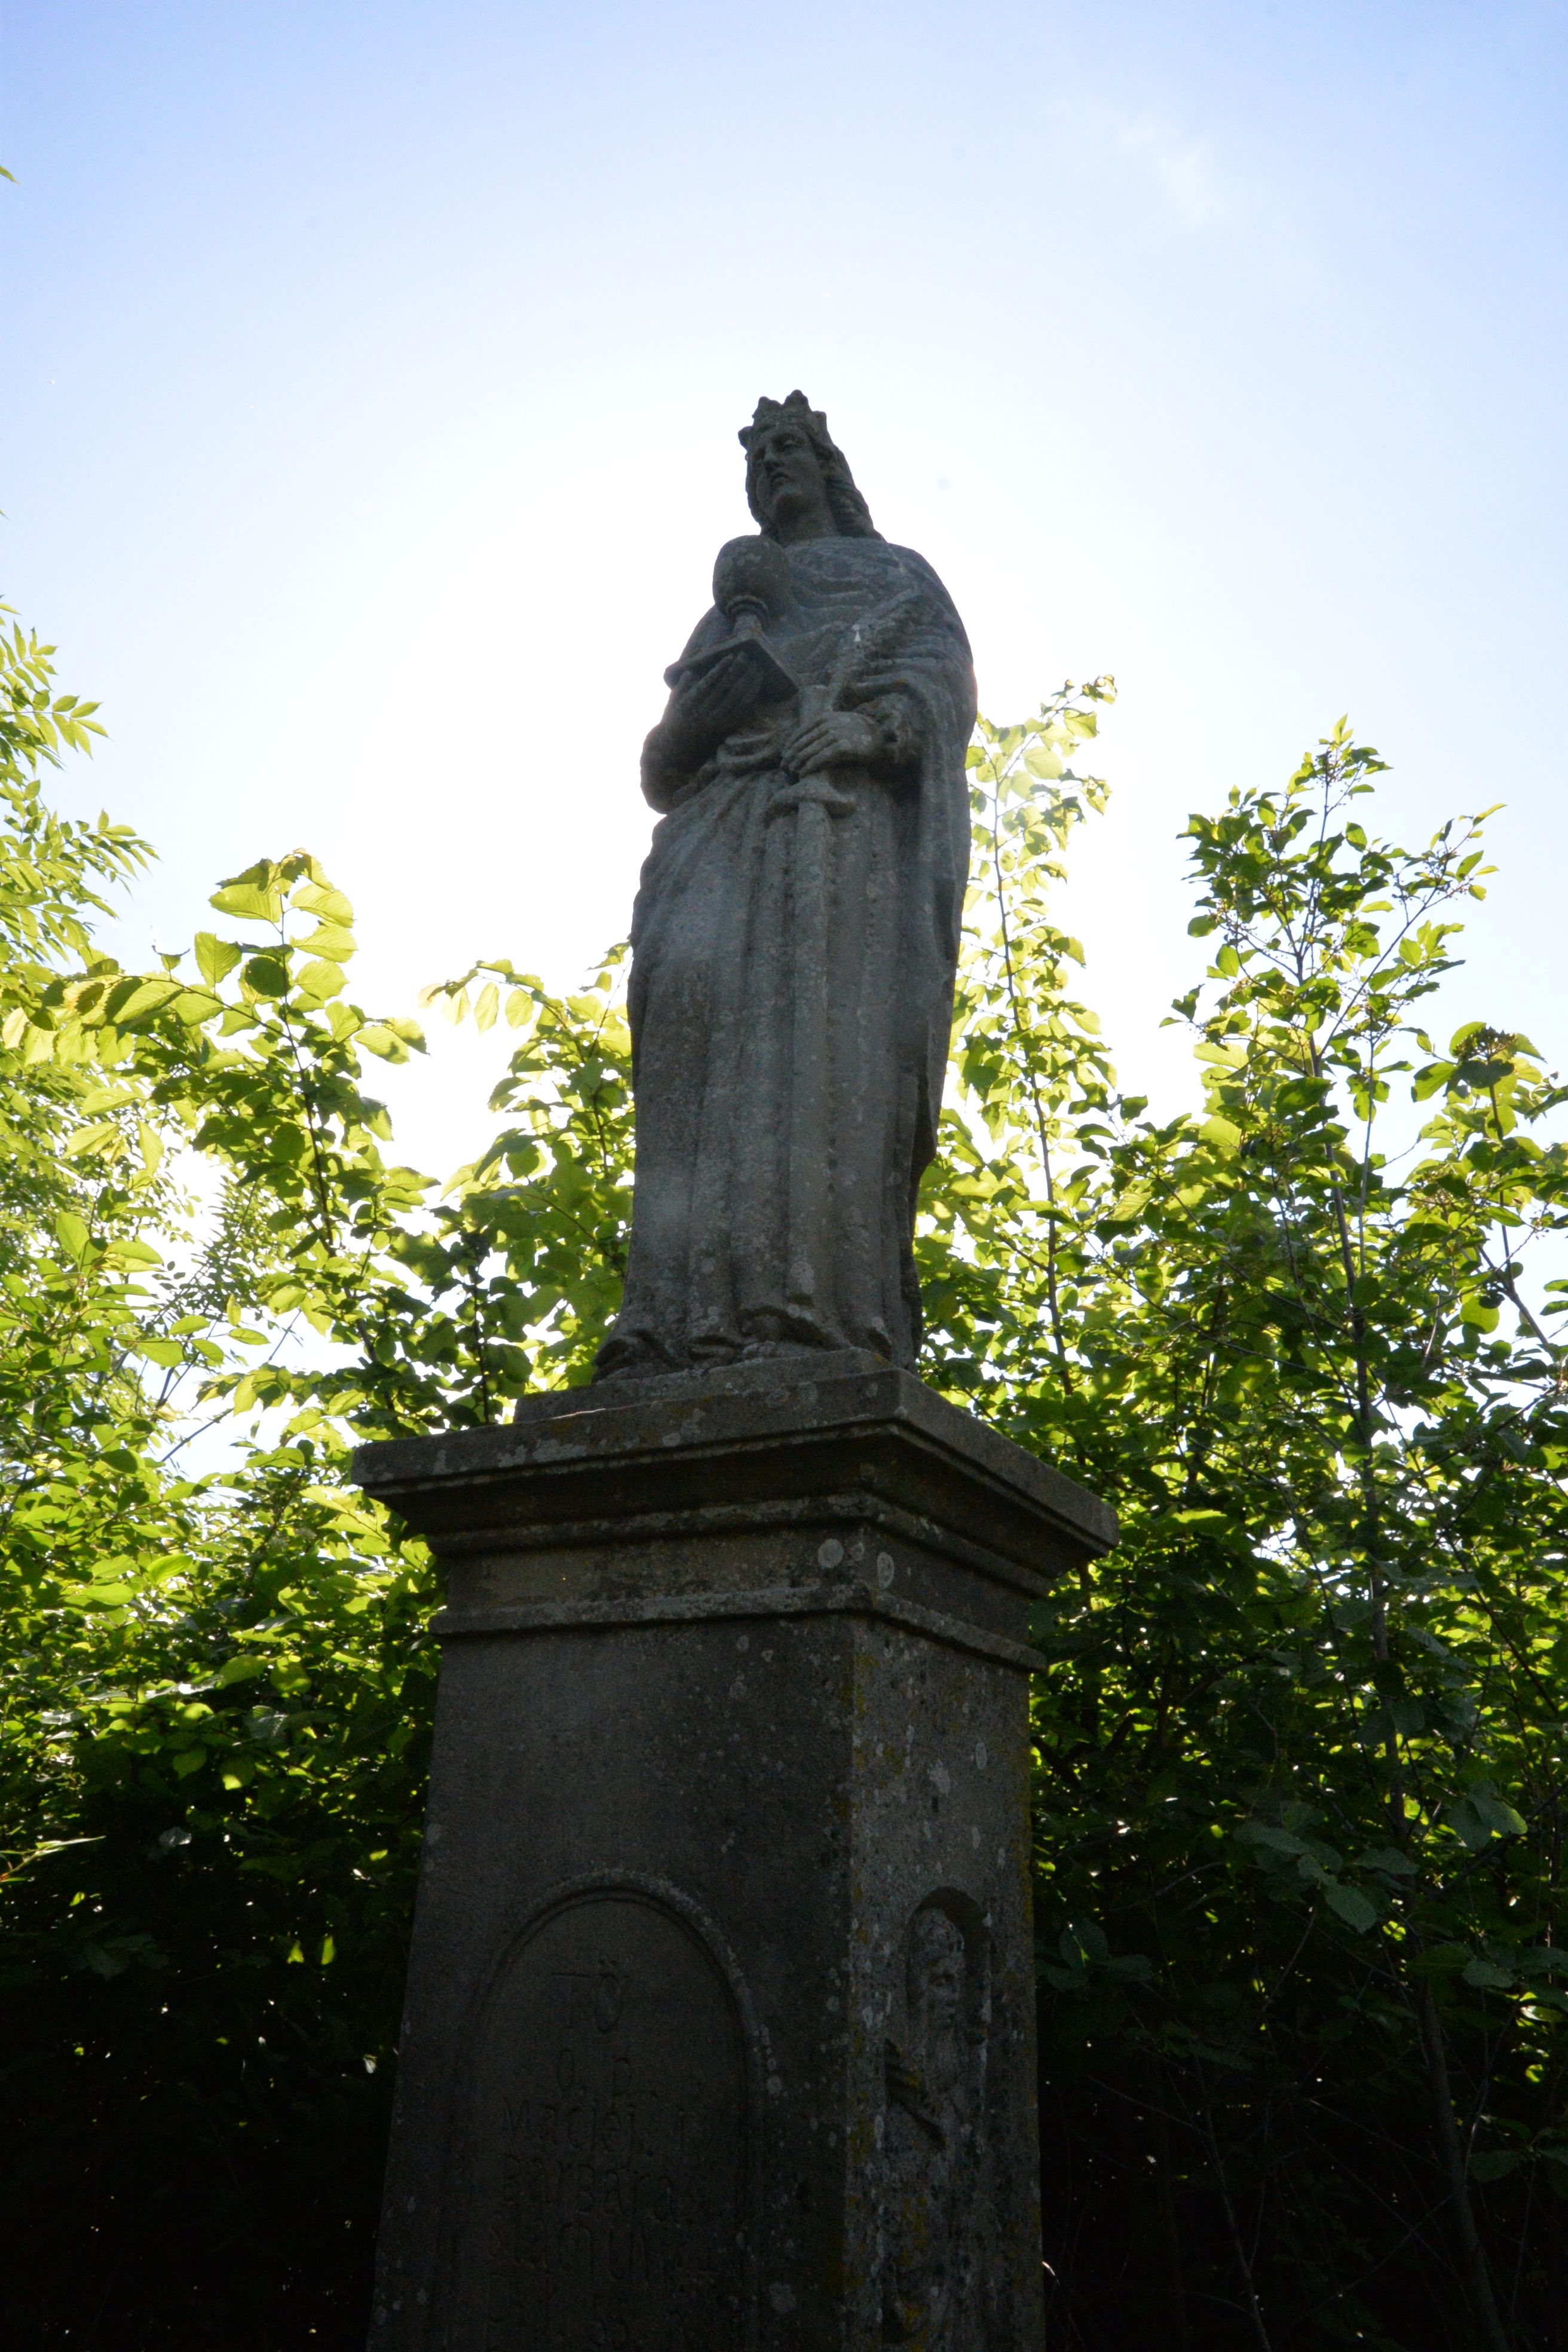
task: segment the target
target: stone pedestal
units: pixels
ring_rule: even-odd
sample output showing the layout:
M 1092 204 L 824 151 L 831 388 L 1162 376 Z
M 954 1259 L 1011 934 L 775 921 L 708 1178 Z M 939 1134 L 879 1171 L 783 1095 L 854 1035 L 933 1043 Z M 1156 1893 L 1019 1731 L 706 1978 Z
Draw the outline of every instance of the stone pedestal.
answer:
M 1112 1515 L 1083 1490 L 875 1359 L 842 1354 L 539 1397 L 509 1426 L 368 1447 L 356 1458 L 360 1480 L 432 1543 L 450 1580 L 424 1868 L 414 1936 L 371 2343 L 378 2352 L 1038 2352 L 1040 2302 L 1030 1866 L 1027 1608 L 1053 1574 L 1114 1539 Z

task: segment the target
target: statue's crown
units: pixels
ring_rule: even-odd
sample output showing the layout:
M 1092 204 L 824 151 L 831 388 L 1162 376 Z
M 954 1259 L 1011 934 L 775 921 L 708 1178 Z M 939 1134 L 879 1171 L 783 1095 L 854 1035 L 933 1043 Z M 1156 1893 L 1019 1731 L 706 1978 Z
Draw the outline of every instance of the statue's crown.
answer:
M 805 394 L 796 388 L 781 403 L 764 396 L 757 404 L 752 423 L 739 431 L 738 440 L 749 452 L 755 438 L 771 431 L 780 419 L 788 415 L 815 426 L 825 438 L 827 435 L 826 413 L 813 410 Z

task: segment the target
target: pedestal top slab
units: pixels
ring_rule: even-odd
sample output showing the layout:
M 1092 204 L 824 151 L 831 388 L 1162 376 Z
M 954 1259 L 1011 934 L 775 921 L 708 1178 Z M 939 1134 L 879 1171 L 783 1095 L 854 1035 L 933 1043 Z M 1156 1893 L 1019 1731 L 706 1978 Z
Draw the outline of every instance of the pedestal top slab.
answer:
M 747 1512 L 808 1496 L 877 1502 L 983 1549 L 1021 1591 L 1042 1591 L 1053 1574 L 1115 1543 L 1116 1515 L 1094 1495 L 902 1371 L 864 1353 L 799 1353 L 716 1370 L 611 1381 L 522 1399 L 510 1424 L 372 1444 L 355 1454 L 354 1477 L 370 1495 L 395 1508 L 442 1555 L 574 1538 L 571 1531 Z

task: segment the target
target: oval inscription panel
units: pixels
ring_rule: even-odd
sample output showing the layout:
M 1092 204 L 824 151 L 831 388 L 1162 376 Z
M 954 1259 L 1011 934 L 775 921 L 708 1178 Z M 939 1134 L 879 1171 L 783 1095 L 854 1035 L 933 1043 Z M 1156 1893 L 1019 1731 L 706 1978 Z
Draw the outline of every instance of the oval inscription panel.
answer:
M 632 1890 L 586 1891 L 547 1916 L 508 1961 L 487 2010 L 468 2116 L 466 2217 L 455 2255 L 465 2342 L 496 2352 L 739 2352 L 743 2336 L 747 2070 L 741 2026 L 731 1990 L 700 1937 L 670 1911 Z

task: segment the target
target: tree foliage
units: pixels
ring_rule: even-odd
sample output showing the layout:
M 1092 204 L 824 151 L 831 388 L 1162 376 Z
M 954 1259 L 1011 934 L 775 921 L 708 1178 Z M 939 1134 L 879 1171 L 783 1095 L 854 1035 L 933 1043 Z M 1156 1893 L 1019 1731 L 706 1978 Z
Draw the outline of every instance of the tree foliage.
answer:
M 1562 1947 L 1564 1634 L 1564 1350 L 1549 1336 L 1565 1288 L 1552 1245 L 1568 1213 L 1568 1156 L 1549 1128 L 1565 1098 L 1524 1035 L 1467 1021 L 1442 1055 L 1421 1027 L 1426 1001 L 1452 969 L 1457 909 L 1482 891 L 1479 822 L 1447 824 L 1415 854 L 1369 836 L 1359 813 L 1382 763 L 1340 724 L 1279 792 L 1240 792 L 1187 830 L 1208 969 L 1173 1011 L 1193 1037 L 1203 1104 L 1165 1123 L 1116 1093 L 1095 1024 L 1065 993 L 1073 945 L 1051 927 L 1045 896 L 1061 843 L 1096 793 L 1051 773 L 1091 711 L 1065 706 L 1028 729 L 984 730 L 973 755 L 977 838 L 987 844 L 956 1045 L 962 1091 L 932 1206 L 947 1360 L 930 1374 L 1110 1497 L 1122 1515 L 1119 1549 L 1042 1609 L 1037 1638 L 1055 1662 L 1038 1698 L 1038 1919 L 1043 1943 L 1048 2211 L 1060 2340 L 1098 2346 L 1145 2327 L 1206 2343 L 1526 2344 L 1560 2341 L 1568 1956 Z
M 975 864 L 942 1150 L 921 1207 L 930 1381 L 1113 1500 L 1124 1539 L 1039 1611 L 1037 1887 L 1051 2342 L 1099 2352 L 1154 2336 L 1218 2347 L 1561 2345 L 1554 2282 L 1568 2179 L 1563 2095 L 1563 1465 L 1568 1448 L 1552 1244 L 1568 1203 L 1558 1088 L 1525 1036 L 1468 1021 L 1441 1053 L 1420 1026 L 1482 875 L 1478 824 L 1458 823 L 1409 855 L 1363 829 L 1377 761 L 1341 725 L 1280 791 L 1240 793 L 1188 829 L 1204 971 L 1174 1010 L 1196 1053 L 1200 1100 L 1164 1121 L 1122 1094 L 1051 908 L 1070 835 L 1105 796 L 1072 768 L 1111 692 L 1103 680 L 974 741 Z M 27 2341 L 250 2347 L 358 2340 L 412 1889 L 434 1675 L 430 1563 L 346 1478 L 356 1439 L 498 1420 L 524 1389 L 582 1380 L 618 1297 L 629 1205 L 632 1097 L 618 951 L 572 997 L 493 961 L 426 992 L 430 1008 L 517 1033 L 491 1147 L 445 1187 L 396 1164 L 366 1066 L 421 1053 L 419 1028 L 352 1003 L 353 908 L 306 853 L 259 861 L 214 894 L 216 926 L 144 974 L 98 953 L 93 921 L 149 853 L 124 828 L 66 824 L 39 796 L 50 761 L 90 749 L 91 707 L 54 696 L 47 647 L 0 638 L 0 1510 L 4 1529 L 3 1738 L 8 2273 Z

